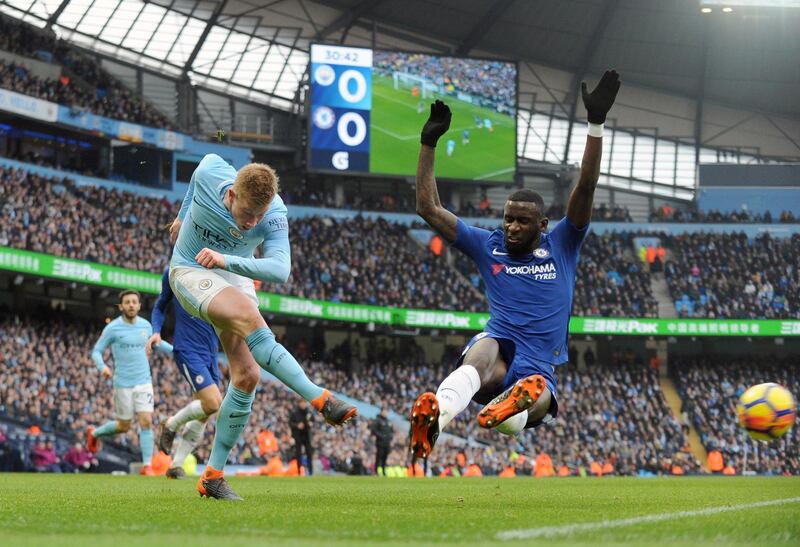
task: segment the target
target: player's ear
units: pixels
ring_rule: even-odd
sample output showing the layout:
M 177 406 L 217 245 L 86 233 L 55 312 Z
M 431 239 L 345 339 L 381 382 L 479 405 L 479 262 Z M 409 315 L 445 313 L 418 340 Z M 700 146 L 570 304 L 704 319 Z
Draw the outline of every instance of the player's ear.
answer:
M 547 217 L 543 217 L 540 222 L 540 230 L 541 232 L 545 232 L 549 223 L 549 219 Z

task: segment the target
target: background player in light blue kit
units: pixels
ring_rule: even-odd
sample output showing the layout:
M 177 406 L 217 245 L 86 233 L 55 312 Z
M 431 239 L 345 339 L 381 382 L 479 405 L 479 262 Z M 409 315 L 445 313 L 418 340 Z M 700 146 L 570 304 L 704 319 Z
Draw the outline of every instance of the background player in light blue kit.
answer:
M 120 293 L 119 308 L 122 314 L 106 326 L 92 351 L 92 358 L 103 377 L 108 378 L 113 377 L 115 414 L 115 419 L 98 427 L 90 426 L 87 430 L 87 442 L 89 450 L 96 453 L 99 447 L 98 440 L 126 432 L 130 429 L 132 420 L 135 414 L 140 428 L 139 439 L 143 463 L 142 474 L 148 474 L 150 461 L 153 453 L 152 415 L 154 407 L 152 381 L 149 360 L 150 347 L 147 343 L 152 333 L 151 323 L 138 315 L 142 305 L 139 293 L 133 290 L 125 290 Z M 113 371 L 104 361 L 103 353 L 110 345 L 114 361 Z M 155 347 L 167 353 L 172 353 L 172 346 L 164 341 Z
M 162 423 L 157 443 L 159 449 L 172 456 L 172 462 L 166 474 L 167 478 L 183 478 L 185 474 L 182 467 L 185 459 L 197 445 L 202 438 L 208 418 L 217 412 L 222 402 L 222 396 L 219 388 L 220 374 L 218 360 L 219 345 L 217 335 L 208 323 L 187 313 L 174 298 L 169 282 L 169 268 L 162 275 L 162 290 L 152 312 L 153 333 L 148 342 L 148 347 L 162 343 L 161 334 L 168 305 L 172 303 L 175 316 L 175 326 L 173 340 L 173 357 L 179 372 L 188 382 L 192 390 L 193 400 Z M 173 453 L 173 443 L 178 432 L 180 437 Z
M 170 266 L 169 281 L 175 296 L 187 312 L 213 324 L 230 364 L 231 381 L 219 412 L 213 448 L 207 466 L 197 486 L 201 495 L 232 500 L 241 500 L 224 479 L 223 470 L 230 452 L 247 424 L 260 375 L 259 366 L 268 371 L 309 402 L 330 424 L 341 425 L 356 415 L 356 408 L 337 399 L 328 391 L 314 384 L 306 375 L 292 355 L 279 343 L 259 312 L 253 279 L 269 282 L 285 282 L 290 275 L 291 261 L 286 208 L 279 195 L 277 175 L 268 165 L 250 164 L 237 171 L 218 156 L 211 154 L 204 157 L 193 174 L 183 205 L 169 232 L 177 238 Z M 263 258 L 254 259 L 254 249 L 263 244 Z
M 449 128 L 451 116 L 449 108 L 440 100 L 431 106 L 431 114 L 422 131 L 417 177 L 417 212 L 434 230 L 475 262 L 485 283 L 490 309 L 490 318 L 484 330 L 468 343 L 454 371 L 440 385 L 436 394 L 428 392 L 419 396 L 412 407 L 410 449 L 415 457 L 427 458 L 440 433 L 472 400 L 486 405 L 478 415 L 478 425 L 512 435 L 554 419 L 558 410 L 555 367 L 567 362 L 567 336 L 579 251 L 590 223 L 594 192 L 598 181 L 602 148 L 602 126 L 621 85 L 616 71 L 607 71 L 591 94 L 582 86 L 583 101 L 588 113 L 589 128 L 579 179 L 569 198 L 566 217 L 548 234 L 544 203 L 540 195 L 528 188 L 514 192 L 505 204 L 502 229 L 492 231 L 468 226 L 441 205 L 434 175 L 434 149 L 438 140 Z

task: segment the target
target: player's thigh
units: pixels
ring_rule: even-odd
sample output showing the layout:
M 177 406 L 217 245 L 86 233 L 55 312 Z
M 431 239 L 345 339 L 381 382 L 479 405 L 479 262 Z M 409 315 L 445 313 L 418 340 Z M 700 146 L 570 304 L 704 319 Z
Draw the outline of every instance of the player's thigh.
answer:
M 114 416 L 118 422 L 130 422 L 134 416 L 134 399 L 133 388 L 127 387 L 114 387 L 114 405 L 115 409 Z
M 148 383 L 135 386 L 132 391 L 133 395 L 133 407 L 134 411 L 137 415 L 142 414 L 152 414 L 154 410 L 154 393 L 152 383 Z
M 229 362 L 231 381 L 237 388 L 250 392 L 254 389 L 260 378 L 260 367 L 254 359 L 250 351 L 244 338 L 230 331 L 223 331 L 219 333 L 219 338 Z
M 475 342 L 466 352 L 462 360 L 462 364 L 473 366 L 478 372 L 481 377 L 482 391 L 483 387 L 490 388 L 496 385 L 501 385 L 507 373 L 507 365 L 500 351 L 500 346 L 497 340 L 487 336 Z
M 212 270 L 196 267 L 175 267 L 170 270 L 170 285 L 181 306 L 189 313 L 210 323 L 218 330 L 232 331 L 243 337 L 266 324 L 258 311 L 258 303 L 252 280 L 231 273 L 224 270 Z

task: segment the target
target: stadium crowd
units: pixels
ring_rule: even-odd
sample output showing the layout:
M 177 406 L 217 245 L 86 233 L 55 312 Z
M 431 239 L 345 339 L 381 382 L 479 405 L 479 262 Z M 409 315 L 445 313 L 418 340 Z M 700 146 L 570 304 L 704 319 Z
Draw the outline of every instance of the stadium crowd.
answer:
M 83 108 L 96 114 L 118 120 L 134 122 L 149 126 L 176 130 L 175 125 L 164 115 L 135 95 L 101 67 L 99 62 L 56 38 L 28 25 L 1 17 L 0 22 L 0 49 L 26 57 L 37 57 L 41 60 L 58 63 L 65 69 L 59 79 L 43 78 L 30 74 L 29 69 L 22 64 L 0 61 L 0 87 L 30 96 L 68 106 Z
M 747 469 L 770 474 L 800 474 L 800 433 L 797 427 L 792 428 L 781 441 L 766 443 L 754 443 L 738 425 L 736 407 L 739 397 L 749 386 L 761 383 L 766 379 L 784 386 L 796 396 L 800 391 L 800 366 L 795 358 L 724 356 L 678 357 L 671 360 L 671 372 L 684 404 L 682 411 L 697 429 L 706 448 L 710 451 L 719 451 L 723 457 L 722 465 L 733 467 L 735 472 L 740 473 Z
M 672 259 L 665 262 L 665 276 L 679 314 L 684 317 L 733 318 L 800 318 L 800 269 L 796 258 L 800 255 L 800 235 L 784 238 L 774 238 L 767 234 L 762 234 L 751 240 L 743 233 L 707 233 L 699 232 L 670 237 L 666 245 L 672 249 Z
M 518 473 L 536 471 L 531 466 L 535 456 L 545 454 L 553 468 L 539 467 L 539 475 L 556 474 L 564 465 L 570 474 L 599 467 L 607 474 L 673 473 L 675 464 L 688 474 L 700 468 L 686 451 L 680 424 L 671 415 L 660 392 L 656 371 L 645 367 L 631 350 L 615 352 L 607 365 L 595 363 L 583 371 L 572 365 L 559 369 L 559 420 L 514 439 L 478 428 L 474 420 L 478 406 L 473 405 L 446 430 L 458 438 L 444 438 L 430 462 L 433 473 L 462 474 L 473 464 L 481 474 L 498 474 L 512 465 Z M 108 417 L 112 394 L 110 382 L 100 377 L 89 355 L 101 327 L 76 321 L 27 319 L 7 315 L 0 323 L 0 350 L 5 362 L 0 371 L 0 413 L 80 441 L 86 426 Z M 405 417 L 417 393 L 436 388 L 436 382 L 454 365 L 460 348 L 451 347 L 438 365 L 431 365 L 414 342 L 392 345 L 369 341 L 363 349 L 342 344 L 318 355 L 309 343 L 289 344 L 313 380 L 335 390 L 376 405 L 383 405 Z M 259 387 L 248 430 L 232 453 L 231 462 L 264 466 L 277 455 L 285 472 L 295 453 L 289 415 L 299 399 L 277 383 L 265 382 Z M 311 415 L 312 445 L 321 469 L 355 474 L 368 473 L 374 460 L 375 444 L 367 419 L 342 429 L 329 428 L 315 412 Z M 157 420 L 164 418 L 189 401 L 189 388 L 169 359 L 156 352 L 152 366 Z M 403 466 L 407 464 L 406 431 L 397 423 L 388 465 Z M 133 459 L 138 438 L 134 431 L 114 438 L 112 445 L 130 450 Z M 213 425 L 196 453 L 200 461 L 207 459 Z M 63 452 L 47 464 L 67 471 Z M 368 368 L 355 371 L 348 368 L 362 354 Z M 267 449 L 262 441 L 266 431 L 276 440 Z
M 734 211 L 724 212 L 717 210 L 710 210 L 706 212 L 697 209 L 683 210 L 674 208 L 668 204 L 663 204 L 650 212 L 650 222 L 700 223 L 759 223 L 770 224 L 774 222 L 783 223 L 795 223 L 799 221 L 791 210 L 783 210 L 776 220 L 768 209 L 763 213 L 753 213 L 745 209 Z
M 486 105 L 490 105 L 501 111 L 509 113 L 513 112 L 516 106 L 516 69 L 514 64 L 496 61 L 441 57 L 421 54 L 396 52 L 374 51 L 373 56 L 373 67 L 385 73 L 404 72 L 427 79 L 439 86 L 448 94 L 466 93 L 476 96 Z
M 419 247 L 409 236 L 408 226 L 358 216 L 348 219 L 313 217 L 292 220 L 290 233 L 293 249 L 293 275 L 287 284 L 264 287 L 272 292 L 325 300 L 396 306 L 484 311 L 487 307 L 480 290 L 482 284 L 472 263 L 456 252 L 454 266 L 449 265 L 445 255 L 438 256 Z M 174 219 L 180 204 L 168 200 L 99 187 L 77 185 L 70 179 L 48 178 L 0 166 L 0 245 L 159 273 L 165 267 L 170 248 L 165 226 Z M 677 236 L 659 236 L 669 253 L 663 268 L 679 314 L 685 317 L 778 318 L 800 317 L 800 273 L 794 259 L 800 252 L 800 236 L 776 239 L 764 234 L 752 240 L 740 233 L 688 233 Z M 599 236 L 591 231 L 583 247 L 576 285 L 573 314 L 578 315 L 633 316 L 654 317 L 658 313 L 646 265 L 631 254 L 635 232 Z M 147 239 L 147 246 L 134 244 Z

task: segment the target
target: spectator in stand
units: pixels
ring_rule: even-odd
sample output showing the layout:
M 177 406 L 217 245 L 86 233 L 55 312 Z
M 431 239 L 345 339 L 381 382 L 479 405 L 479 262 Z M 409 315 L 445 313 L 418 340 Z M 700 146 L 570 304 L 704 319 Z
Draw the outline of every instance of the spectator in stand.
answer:
M 45 79 L 31 75 L 24 66 L 0 61 L 0 87 L 67 106 L 73 106 L 87 109 L 96 114 L 114 119 L 139 123 L 144 125 L 175 130 L 175 125 L 153 107 L 148 105 L 140 98 L 136 97 L 118 81 L 102 69 L 99 61 L 79 52 L 47 31 L 37 29 L 25 23 L 2 17 L 0 21 L 0 49 L 24 56 L 45 56 L 43 60 L 60 64 L 66 69 L 59 79 Z M 71 75 L 79 78 L 81 82 L 75 81 Z
M 53 442 L 44 438 L 40 438 L 37 442 L 32 452 L 32 461 L 34 468 L 37 472 L 50 472 L 61 473 L 62 469 L 60 464 L 61 460 L 57 456 Z
M 89 472 L 98 466 L 99 462 L 89 450 L 80 442 L 76 442 L 64 456 L 64 461 L 62 466 L 66 468 L 65 471 L 77 473 L 80 472 Z
M 667 244 L 672 250 L 673 258 L 666 263 L 665 276 L 672 296 L 681 315 L 687 317 L 732 318 L 800 318 L 800 269 L 797 265 L 797 258 L 800 254 L 800 235 L 796 234 L 785 238 L 774 238 L 765 233 L 751 240 L 743 233 L 705 233 L 699 232 L 669 238 Z

